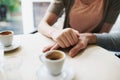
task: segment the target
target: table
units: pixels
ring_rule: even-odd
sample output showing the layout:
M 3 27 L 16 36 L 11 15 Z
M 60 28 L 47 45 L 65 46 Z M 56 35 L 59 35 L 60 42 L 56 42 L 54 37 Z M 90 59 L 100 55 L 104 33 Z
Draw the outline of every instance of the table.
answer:
M 120 59 L 113 55 L 112 52 L 110 52 L 98 46 L 92 45 L 90 46 L 88 46 L 86 50 L 80 52 L 76 57 L 72 58 L 68 56 L 67 56 L 66 63 L 73 68 L 75 72 L 75 76 L 73 80 L 120 80 Z M 20 79 L 23 80 L 37 80 L 36 72 L 40 66 L 41 65 L 42 65 L 41 61 L 39 59 L 39 55 L 42 54 L 42 49 L 46 46 L 50 44 L 51 44 L 55 43 L 50 39 L 40 34 L 27 34 L 25 35 L 17 35 L 13 38 L 15 38 L 15 40 L 20 41 L 21 46 L 17 49 L 13 51 L 7 52 L 5 53 L 5 57 L 7 56 L 11 56 L 18 55 L 22 57 L 22 63 L 19 69 L 18 70 L 20 73 L 22 78 Z M 63 50 L 67 53 L 66 54 L 68 53 L 68 50 Z

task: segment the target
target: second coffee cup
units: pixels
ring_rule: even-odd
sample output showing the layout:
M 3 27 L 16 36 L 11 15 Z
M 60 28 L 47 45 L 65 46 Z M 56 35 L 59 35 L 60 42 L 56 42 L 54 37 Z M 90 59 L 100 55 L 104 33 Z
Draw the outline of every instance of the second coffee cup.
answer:
M 6 31 L 1 31 L 0 34 L 0 41 L 2 44 L 2 45 L 6 47 L 11 46 L 13 39 L 13 35 L 14 35 L 13 31 L 9 30 L 4 30 Z

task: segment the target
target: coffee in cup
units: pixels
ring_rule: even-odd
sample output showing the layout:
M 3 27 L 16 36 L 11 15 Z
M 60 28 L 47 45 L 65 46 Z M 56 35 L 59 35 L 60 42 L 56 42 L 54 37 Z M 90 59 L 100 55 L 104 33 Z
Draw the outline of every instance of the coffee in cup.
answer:
M 62 71 L 63 66 L 64 62 L 66 56 L 65 53 L 59 50 L 51 50 L 47 52 L 46 52 L 40 56 L 41 61 L 42 61 L 49 73 L 55 76 L 59 75 Z
M 58 60 L 62 58 L 64 56 L 59 52 L 53 52 L 49 54 L 45 57 L 48 59 L 53 60 Z
M 13 35 L 14 35 L 13 31 L 9 30 L 4 30 L 6 31 L 1 31 L 0 34 L 0 41 L 2 44 L 2 45 L 6 47 L 11 46 L 13 39 Z

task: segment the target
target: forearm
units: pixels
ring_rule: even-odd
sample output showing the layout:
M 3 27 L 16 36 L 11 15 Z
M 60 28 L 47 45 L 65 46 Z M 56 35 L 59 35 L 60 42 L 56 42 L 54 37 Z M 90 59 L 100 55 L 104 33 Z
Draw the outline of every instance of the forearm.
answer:
M 82 35 L 85 36 L 88 42 L 88 44 L 95 44 L 109 50 L 114 51 L 120 51 L 120 33 L 108 33 L 110 34 L 106 33 L 98 34 L 88 33 L 84 33 L 80 35 Z
M 96 37 L 96 43 L 97 45 L 109 50 L 116 51 L 120 51 L 120 33 L 112 33 L 110 34 L 104 33 L 102 34 L 94 34 Z
M 44 35 L 50 38 L 52 38 L 52 33 L 56 31 L 58 31 L 53 27 L 52 27 L 48 24 L 44 22 L 42 22 L 39 24 L 38 31 L 39 32 Z
M 57 15 L 53 14 L 55 13 L 48 13 L 50 12 L 46 13 L 45 17 L 42 19 L 38 27 L 38 31 L 44 35 L 51 38 L 53 36 L 51 34 L 56 31 L 57 31 L 54 27 L 50 27 L 56 22 L 57 18 Z

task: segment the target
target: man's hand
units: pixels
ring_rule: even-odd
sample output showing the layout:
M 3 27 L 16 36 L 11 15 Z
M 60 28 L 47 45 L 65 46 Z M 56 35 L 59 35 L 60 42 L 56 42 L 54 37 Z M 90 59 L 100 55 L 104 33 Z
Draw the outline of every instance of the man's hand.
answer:
M 78 43 L 74 46 L 73 47 L 69 52 L 69 54 L 71 57 L 75 57 L 79 52 L 80 51 L 86 48 L 88 44 L 88 40 L 86 36 L 80 36 Z
M 72 57 L 76 56 L 79 52 L 80 51 L 84 49 L 89 45 L 87 44 L 95 44 L 96 42 L 96 36 L 94 34 L 90 33 L 84 33 L 80 34 L 79 40 L 77 44 L 69 51 L 69 55 Z

